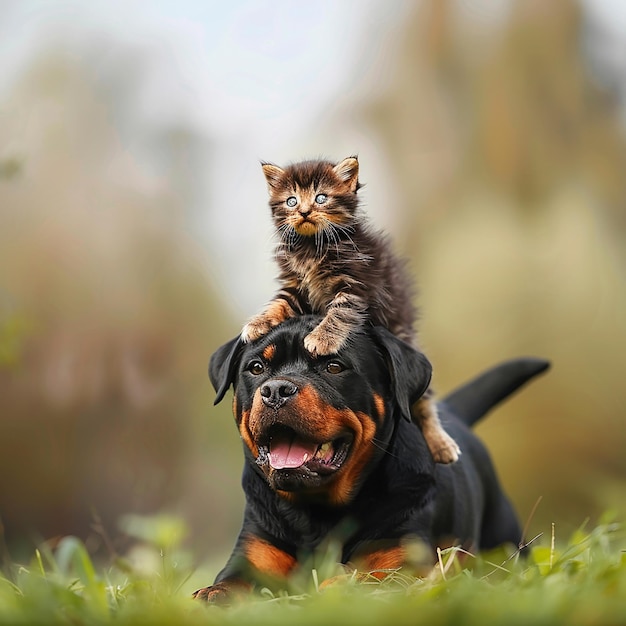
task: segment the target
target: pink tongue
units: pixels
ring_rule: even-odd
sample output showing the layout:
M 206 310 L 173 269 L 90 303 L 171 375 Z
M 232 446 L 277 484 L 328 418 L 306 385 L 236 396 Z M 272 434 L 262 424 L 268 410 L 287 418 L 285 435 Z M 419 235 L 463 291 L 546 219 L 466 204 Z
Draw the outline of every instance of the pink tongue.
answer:
M 317 444 L 300 440 L 290 437 L 276 437 L 271 440 L 269 456 L 270 464 L 274 469 L 295 468 L 302 466 L 308 460 L 314 456 L 318 446 Z

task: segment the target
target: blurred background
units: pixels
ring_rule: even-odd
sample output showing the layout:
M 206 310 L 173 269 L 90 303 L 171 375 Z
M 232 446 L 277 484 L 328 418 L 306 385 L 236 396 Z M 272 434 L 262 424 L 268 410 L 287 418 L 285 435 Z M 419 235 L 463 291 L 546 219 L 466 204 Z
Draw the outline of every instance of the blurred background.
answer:
M 626 7 L 617 0 L 523 0 L 308 0 L 158 1 L 0 0 L 0 517 L 5 543 L 14 559 L 30 553 L 36 540 L 74 533 L 96 552 L 124 539 L 117 520 L 124 514 L 173 513 L 189 525 L 188 543 L 198 559 L 224 559 L 238 533 L 242 512 L 240 443 L 228 401 L 217 407 L 206 373 L 209 354 L 234 335 L 274 292 L 271 224 L 259 159 L 280 163 L 321 156 L 337 160 L 356 153 L 361 161 L 362 200 L 374 224 L 390 232 L 398 251 L 407 256 L 419 284 L 422 343 L 435 368 L 434 385 L 442 395 L 498 361 L 521 355 L 546 356 L 554 368 L 478 426 L 523 522 L 530 518 L 529 535 L 549 531 L 551 521 L 562 536 L 608 510 L 626 514 L 626 174 Z

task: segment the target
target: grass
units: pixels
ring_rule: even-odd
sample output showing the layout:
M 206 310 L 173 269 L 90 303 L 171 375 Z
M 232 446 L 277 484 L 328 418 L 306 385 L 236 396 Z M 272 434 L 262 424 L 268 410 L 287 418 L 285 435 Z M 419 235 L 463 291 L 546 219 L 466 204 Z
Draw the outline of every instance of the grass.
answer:
M 24 625 L 143 624 L 271 625 L 344 624 L 465 624 L 490 625 L 565 624 L 569 625 L 626 624 L 626 546 L 623 526 L 607 518 L 589 531 L 583 527 L 563 542 L 552 531 L 530 543 L 527 559 L 502 551 L 474 556 L 455 548 L 440 552 L 438 564 L 426 578 L 416 578 L 395 570 L 382 582 L 372 577 L 344 574 L 325 586 L 320 582 L 337 571 L 330 548 L 312 568 L 304 568 L 285 591 L 275 594 L 264 588 L 259 594 L 226 608 L 209 606 L 190 600 L 191 591 L 210 582 L 211 575 L 192 568 L 190 555 L 180 548 L 184 530 L 179 520 L 165 516 L 146 518 L 131 516 L 123 520 L 124 529 L 142 541 L 126 558 L 116 558 L 109 567 L 97 567 L 80 540 L 67 536 L 52 550 L 44 545 L 36 550 L 30 565 L 10 564 L 0 576 L 0 624 Z

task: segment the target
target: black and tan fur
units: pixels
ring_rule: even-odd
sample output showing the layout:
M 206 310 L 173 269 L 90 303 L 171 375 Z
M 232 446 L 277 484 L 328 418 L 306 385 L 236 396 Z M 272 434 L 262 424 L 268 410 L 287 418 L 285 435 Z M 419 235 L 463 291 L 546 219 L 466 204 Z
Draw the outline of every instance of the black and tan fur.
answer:
M 286 321 L 255 342 L 244 344 L 239 336 L 218 349 L 212 357 L 209 370 L 219 403 L 232 384 L 234 388 L 233 412 L 243 444 L 245 462 L 242 483 L 246 498 L 244 521 L 231 557 L 212 585 L 196 591 L 195 597 L 212 602 L 232 602 L 233 597 L 258 587 L 285 588 L 288 578 L 331 538 L 341 544 L 340 562 L 380 579 L 396 568 L 433 567 L 436 549 L 458 544 L 467 550 L 489 549 L 503 543 L 520 544 L 522 537 L 516 515 L 501 487 L 486 449 L 469 427 L 515 390 L 549 366 L 540 359 L 519 359 L 497 366 L 445 398 L 440 404 L 441 417 L 466 453 L 453 465 L 435 464 L 418 427 L 406 417 L 413 402 L 429 385 L 431 370 L 427 358 L 384 328 L 364 326 L 336 356 L 314 356 L 304 348 L 303 339 L 321 322 L 321 317 L 299 316 Z M 311 454 L 294 464 L 276 463 L 276 448 L 288 440 L 290 448 L 310 449 Z M 406 542 L 418 540 L 430 549 L 423 562 L 415 563 Z
M 304 346 L 311 354 L 323 356 L 337 353 L 349 340 L 351 334 L 367 323 L 387 327 L 396 337 L 418 348 L 415 327 L 416 311 L 412 300 L 413 288 L 403 262 L 395 256 L 385 236 L 371 228 L 359 206 L 357 192 L 361 186 L 358 180 L 359 163 L 356 157 L 349 157 L 336 164 L 319 160 L 300 162 L 283 168 L 267 163 L 262 165 L 268 186 L 272 215 L 279 238 L 276 256 L 279 267 L 279 291 L 263 312 L 252 318 L 244 327 L 241 339 L 252 342 L 289 317 L 310 313 L 324 315 L 324 320 L 304 338 Z M 456 443 L 442 427 L 429 389 L 413 408 L 413 417 L 420 426 L 435 461 L 440 464 L 457 461 L 460 451 Z

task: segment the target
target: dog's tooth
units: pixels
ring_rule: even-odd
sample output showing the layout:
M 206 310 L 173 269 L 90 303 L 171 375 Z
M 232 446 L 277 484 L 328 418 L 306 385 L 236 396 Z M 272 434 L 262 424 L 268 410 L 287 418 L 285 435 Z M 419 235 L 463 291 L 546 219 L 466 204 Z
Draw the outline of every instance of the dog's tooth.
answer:
M 319 459 L 324 459 L 325 456 L 331 451 L 332 447 L 332 442 L 325 442 L 319 446 L 317 451 L 316 452 L 315 457 Z

